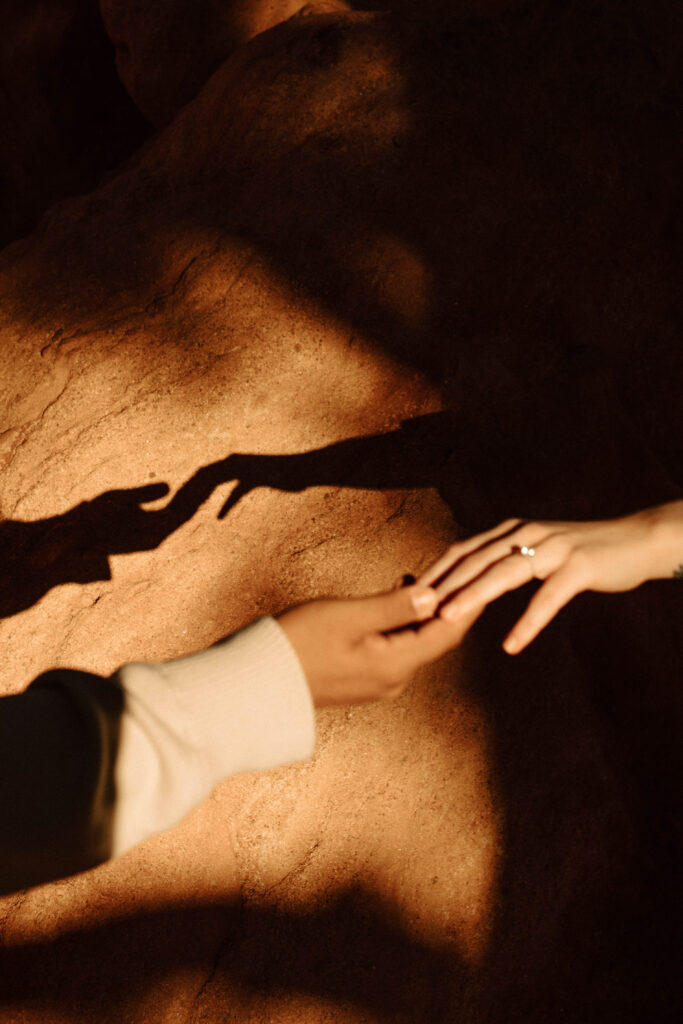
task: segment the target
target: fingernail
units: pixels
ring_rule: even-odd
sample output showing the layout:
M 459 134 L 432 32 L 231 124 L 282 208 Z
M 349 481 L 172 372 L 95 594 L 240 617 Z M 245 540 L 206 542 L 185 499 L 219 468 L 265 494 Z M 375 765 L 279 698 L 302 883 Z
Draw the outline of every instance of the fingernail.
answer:
M 420 588 L 412 590 L 411 598 L 414 609 L 417 615 L 422 616 L 431 615 L 435 609 L 437 604 L 437 597 L 434 591 L 430 588 Z
M 462 615 L 462 607 L 456 602 L 451 602 L 440 610 L 440 617 L 450 621 L 455 621 Z
M 507 637 L 503 644 L 504 649 L 507 653 L 512 654 L 516 653 L 520 647 L 520 641 L 516 636 L 512 635 Z

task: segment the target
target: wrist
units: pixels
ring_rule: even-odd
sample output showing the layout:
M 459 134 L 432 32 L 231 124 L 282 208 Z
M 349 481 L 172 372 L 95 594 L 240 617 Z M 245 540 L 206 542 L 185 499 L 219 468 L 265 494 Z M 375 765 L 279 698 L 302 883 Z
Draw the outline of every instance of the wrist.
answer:
M 642 514 L 648 523 L 648 579 L 672 578 L 678 571 L 683 571 L 683 501 L 675 501 L 646 510 Z

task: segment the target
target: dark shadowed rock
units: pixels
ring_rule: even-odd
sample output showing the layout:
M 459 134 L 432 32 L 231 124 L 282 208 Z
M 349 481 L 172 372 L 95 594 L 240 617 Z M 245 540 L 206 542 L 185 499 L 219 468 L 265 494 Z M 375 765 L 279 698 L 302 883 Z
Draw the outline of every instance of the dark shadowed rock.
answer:
M 126 94 L 116 74 L 113 49 L 99 17 L 95 0 L 7 0 L 0 8 L 0 228 L 0 245 L 31 231 L 47 208 L 60 198 L 91 190 L 102 176 L 136 148 L 148 132 L 146 124 Z
M 360 0 L 197 0 L 157 0 L 153 5 L 143 0 L 99 0 L 101 13 L 116 50 L 116 63 L 122 82 L 146 118 L 155 126 L 165 126 L 183 105 L 193 98 L 210 76 L 231 53 L 256 35 L 291 17 L 348 10 L 392 10 L 402 14 L 435 17 L 487 17 L 519 5 L 523 0 L 424 0 L 417 9 L 414 0 L 381 0 L 365 3 Z
M 343 0 L 319 0 L 310 4 L 300 0 L 164 0 L 151 4 L 143 0 L 99 0 L 102 16 L 116 50 L 116 63 L 120 76 L 130 95 L 148 120 L 157 126 L 165 126 L 183 105 L 193 98 L 217 67 L 236 49 L 254 36 L 291 17 L 304 9 L 304 13 L 343 10 L 350 8 Z

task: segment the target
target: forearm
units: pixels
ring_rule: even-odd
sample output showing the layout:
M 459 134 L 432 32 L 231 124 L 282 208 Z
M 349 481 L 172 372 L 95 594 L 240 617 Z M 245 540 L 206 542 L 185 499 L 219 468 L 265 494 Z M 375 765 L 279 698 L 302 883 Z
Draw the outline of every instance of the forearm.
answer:
M 0 806 L 0 890 L 7 892 L 85 870 L 176 824 L 224 778 L 241 771 L 266 769 L 311 755 L 314 741 L 314 719 L 310 694 L 297 657 L 276 621 L 265 618 L 207 651 L 168 663 L 125 665 L 110 679 L 64 669 L 41 676 L 22 694 L 0 700 L 0 768 L 3 784 Z
M 648 535 L 648 579 L 683 578 L 683 500 L 668 503 L 637 513 L 647 523 Z

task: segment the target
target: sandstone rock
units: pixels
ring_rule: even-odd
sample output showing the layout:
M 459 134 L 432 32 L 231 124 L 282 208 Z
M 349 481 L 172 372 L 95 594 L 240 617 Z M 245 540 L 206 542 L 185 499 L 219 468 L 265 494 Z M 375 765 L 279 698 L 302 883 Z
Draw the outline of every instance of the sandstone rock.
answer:
M 309 5 L 300 0 L 167 0 L 151 5 L 143 0 L 100 0 L 100 8 L 110 36 L 116 48 L 116 62 L 119 74 L 129 93 L 147 119 L 157 126 L 166 125 L 183 105 L 193 98 L 209 77 L 232 52 L 254 36 L 300 12 L 348 10 L 350 6 L 342 0 L 320 0 Z
M 649 447 L 674 435 L 645 417 L 645 399 L 672 386 L 641 379 L 643 395 L 625 417 L 620 405 L 637 345 L 628 332 L 661 326 L 662 299 L 673 295 L 666 210 L 670 210 L 668 67 L 630 54 L 603 78 L 603 58 L 632 38 L 626 15 L 600 20 L 573 7 L 471 26 L 410 23 L 384 15 L 321 16 L 289 21 L 235 52 L 175 120 L 99 190 L 55 208 L 36 233 L 2 254 L 0 302 L 3 560 L 15 602 L 2 604 L 3 692 L 18 690 L 41 670 L 62 663 L 107 673 L 126 660 L 169 658 L 210 643 L 254 617 L 318 594 L 372 591 L 425 564 L 455 533 L 507 514 L 585 515 L 667 497 L 673 485 Z M 577 1020 L 661 1019 L 674 969 L 662 916 L 676 864 L 669 851 L 671 787 L 680 756 L 670 725 L 677 685 L 671 591 L 655 587 L 618 602 L 599 596 L 566 613 L 522 659 L 504 659 L 497 645 L 527 594 L 495 607 L 461 650 L 422 674 L 399 703 L 321 714 L 317 756 L 306 765 L 228 781 L 180 828 L 85 876 L 1 902 L 5 1013 L 29 1022 L 186 1020 L 341 1024 Z M 633 163 L 654 116 L 642 96 L 658 97 L 659 158 Z M 669 351 L 665 326 L 647 356 L 661 366 Z
M 213 0 L 158 0 L 152 5 L 142 0 L 99 0 L 101 13 L 116 50 L 116 63 L 122 82 L 146 118 L 156 126 L 166 126 L 183 104 L 193 98 L 210 76 L 229 55 L 254 36 L 291 17 L 358 9 L 389 9 L 412 15 L 416 9 L 412 0 L 381 0 L 375 3 L 353 3 L 346 0 Z M 418 6 L 421 16 L 444 17 L 480 17 L 500 13 L 518 4 L 521 0 L 461 0 L 455 5 L 452 0 L 427 0 Z

